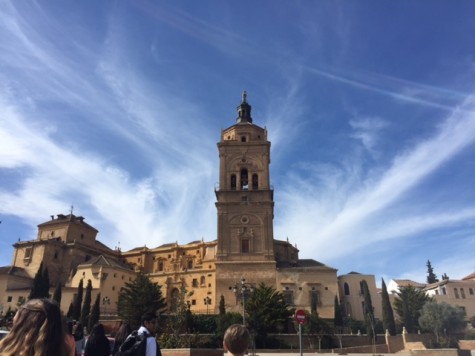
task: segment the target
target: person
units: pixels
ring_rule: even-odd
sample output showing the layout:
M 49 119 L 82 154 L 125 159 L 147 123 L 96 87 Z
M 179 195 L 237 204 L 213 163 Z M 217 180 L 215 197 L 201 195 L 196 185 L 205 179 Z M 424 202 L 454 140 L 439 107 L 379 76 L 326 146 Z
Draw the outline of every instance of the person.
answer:
M 104 326 L 100 323 L 95 324 L 86 342 L 84 350 L 84 356 L 109 356 L 111 352 L 110 348 L 110 344 L 108 339 L 105 334 Z
M 126 339 L 131 332 L 132 331 L 130 326 L 127 322 L 123 322 L 125 323 L 122 323 L 117 332 L 115 336 L 114 345 L 112 352 L 112 355 L 116 355 L 119 350 L 120 347 Z
M 156 318 L 155 314 L 151 313 L 144 313 L 141 318 L 141 326 L 137 332 L 140 336 L 142 334 L 146 335 L 147 339 L 145 356 L 162 356 L 160 348 L 155 338 L 153 331 L 155 330 Z
M 72 334 L 73 326 L 73 322 L 64 316 L 62 317 L 63 325 L 63 329 L 65 332 L 65 336 L 66 342 L 69 348 L 69 355 L 72 356 L 77 356 L 74 336 Z
M 63 328 L 62 315 L 59 307 L 57 303 L 46 299 L 31 299 L 20 307 L 13 320 L 12 328 L 7 336 L 0 341 L 0 355 L 8 356 L 19 355 L 50 356 L 69 356 L 69 350 Z
M 83 350 L 84 346 L 84 328 L 80 322 L 76 322 L 73 327 L 73 335 L 75 340 L 76 352 L 77 355 L 82 355 Z
M 225 351 L 227 351 L 228 355 L 239 356 L 243 356 L 247 350 L 249 345 L 250 340 L 250 336 L 248 331 L 246 327 L 242 325 L 238 324 L 233 324 L 227 329 L 224 335 L 223 344 Z

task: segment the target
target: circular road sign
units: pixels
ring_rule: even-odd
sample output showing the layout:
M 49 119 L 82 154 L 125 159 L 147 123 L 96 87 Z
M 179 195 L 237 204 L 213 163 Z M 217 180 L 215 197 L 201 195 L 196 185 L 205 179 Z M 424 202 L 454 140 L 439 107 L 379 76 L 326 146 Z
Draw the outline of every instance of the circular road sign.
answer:
M 305 310 L 299 309 L 300 310 L 296 310 L 295 315 L 294 317 L 296 321 L 300 324 L 305 324 L 307 320 L 307 316 Z

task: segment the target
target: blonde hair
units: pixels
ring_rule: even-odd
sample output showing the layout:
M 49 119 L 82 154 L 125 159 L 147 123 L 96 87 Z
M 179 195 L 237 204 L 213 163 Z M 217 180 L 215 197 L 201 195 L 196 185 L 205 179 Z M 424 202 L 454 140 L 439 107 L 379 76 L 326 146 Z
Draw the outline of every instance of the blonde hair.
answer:
M 227 329 L 224 335 L 224 345 L 226 349 L 234 355 L 242 355 L 248 349 L 250 338 L 249 333 L 246 327 L 242 325 L 238 324 L 233 324 Z
M 68 355 L 68 347 L 65 340 L 65 333 L 63 329 L 61 312 L 57 304 L 47 299 L 32 299 L 20 307 L 13 320 L 13 324 L 12 328 L 6 337 L 0 341 L 0 354 L 11 356 L 15 355 L 36 356 L 64 356 Z

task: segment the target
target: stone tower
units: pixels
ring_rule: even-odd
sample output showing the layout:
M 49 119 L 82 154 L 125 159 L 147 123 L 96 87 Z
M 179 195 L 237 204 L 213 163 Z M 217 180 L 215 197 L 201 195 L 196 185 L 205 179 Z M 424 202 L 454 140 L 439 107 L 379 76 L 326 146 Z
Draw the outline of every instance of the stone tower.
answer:
M 227 285 L 232 286 L 243 277 L 248 283 L 255 284 L 262 282 L 274 286 L 276 282 L 276 265 L 274 253 L 273 224 L 274 207 L 273 190 L 270 184 L 269 166 L 270 162 L 270 143 L 267 139 L 267 130 L 254 124 L 251 115 L 251 107 L 248 103 L 246 93 L 244 91 L 241 104 L 237 108 L 238 116 L 234 125 L 222 131 L 220 140 L 218 144 L 220 164 L 219 188 L 216 189 L 217 225 L 217 235 L 218 239 L 216 261 L 217 290 L 225 290 Z

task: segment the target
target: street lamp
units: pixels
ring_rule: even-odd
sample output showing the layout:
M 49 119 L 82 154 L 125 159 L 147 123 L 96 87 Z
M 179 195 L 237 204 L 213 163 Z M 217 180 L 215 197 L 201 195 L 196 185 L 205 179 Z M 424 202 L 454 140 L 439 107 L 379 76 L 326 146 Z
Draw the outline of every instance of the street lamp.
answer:
M 209 306 L 211 303 L 211 298 L 208 296 L 207 295 L 205 299 L 204 297 L 204 304 L 205 304 L 207 308 L 207 313 L 206 313 L 208 316 Z
M 242 299 L 242 303 L 243 309 L 242 313 L 243 317 L 243 325 L 245 325 L 245 302 L 246 294 L 248 294 L 253 293 L 254 289 L 252 285 L 248 283 L 246 283 L 244 278 L 241 278 L 240 283 L 235 284 L 233 287 L 228 288 L 234 292 L 236 296 L 240 295 Z

